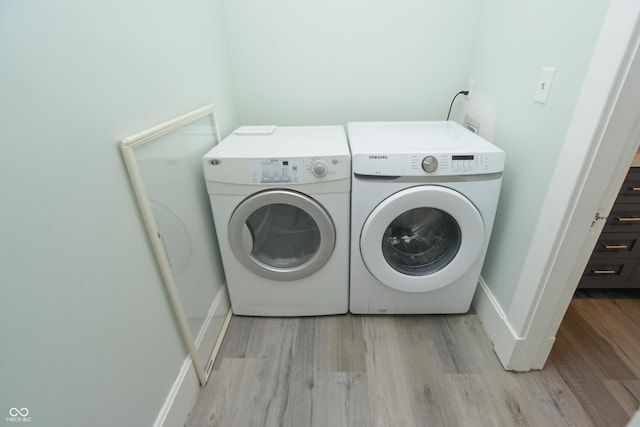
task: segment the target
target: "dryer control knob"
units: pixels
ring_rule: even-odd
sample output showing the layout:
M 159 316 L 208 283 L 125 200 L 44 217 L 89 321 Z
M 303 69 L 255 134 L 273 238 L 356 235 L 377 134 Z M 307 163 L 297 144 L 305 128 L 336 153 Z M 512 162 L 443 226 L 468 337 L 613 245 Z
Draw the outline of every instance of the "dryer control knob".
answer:
M 319 177 L 324 177 L 328 172 L 328 164 L 323 160 L 316 160 L 312 162 L 311 167 L 311 171 L 314 176 Z
M 438 162 L 435 156 L 426 156 L 422 161 L 422 167 L 425 172 L 431 173 L 437 170 L 438 166 Z

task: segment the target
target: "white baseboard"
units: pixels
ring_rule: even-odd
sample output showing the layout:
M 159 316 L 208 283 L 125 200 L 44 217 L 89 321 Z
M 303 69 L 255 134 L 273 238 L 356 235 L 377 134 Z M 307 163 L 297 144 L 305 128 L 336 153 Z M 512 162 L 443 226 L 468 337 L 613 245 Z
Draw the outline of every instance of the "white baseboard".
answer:
M 183 427 L 187 421 L 201 387 L 194 367 L 191 361 L 191 357 L 187 355 L 168 395 L 153 425 L 155 427 Z M 196 344 L 203 343 L 213 350 L 205 368 L 207 375 L 210 371 L 212 363 L 216 356 L 231 317 L 230 305 L 225 284 L 219 291 L 211 306 L 208 317 L 204 324 L 202 329 L 196 340 Z
M 482 277 L 480 277 L 478 286 L 472 304 L 483 325 L 486 332 L 493 344 L 494 350 L 505 370 L 520 370 L 514 364 L 517 357 L 517 353 L 524 341 L 511 326 L 507 315 L 499 303 Z
M 191 359 L 188 355 L 183 363 L 178 375 L 154 423 L 154 427 L 180 427 L 184 426 L 197 397 L 200 387 L 199 381 L 192 363 Z

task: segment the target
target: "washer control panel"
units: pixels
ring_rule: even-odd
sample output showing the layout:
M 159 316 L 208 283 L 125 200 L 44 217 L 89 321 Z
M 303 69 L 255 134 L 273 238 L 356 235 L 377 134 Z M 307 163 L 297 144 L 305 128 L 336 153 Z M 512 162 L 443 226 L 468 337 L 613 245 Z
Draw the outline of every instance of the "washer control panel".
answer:
M 492 173 L 502 171 L 504 163 L 504 157 L 503 153 L 444 154 L 423 154 L 412 154 L 405 157 L 404 168 L 404 173 L 412 175 L 422 175 L 426 173 L 430 175 L 466 175 Z
M 422 161 L 422 167 L 425 172 L 430 173 L 435 172 L 438 167 L 438 161 L 436 157 L 432 156 L 426 156 Z
M 321 180 L 326 177 L 328 179 L 336 173 L 336 166 L 340 161 L 336 158 L 290 158 L 286 159 L 247 159 L 248 166 L 249 182 L 255 184 L 271 184 L 302 183 L 312 181 Z
M 444 176 L 463 175 L 486 174 L 502 172 L 504 168 L 504 153 L 500 151 L 483 153 L 440 153 L 434 152 L 410 153 L 366 153 L 353 155 L 353 172 L 360 175 L 383 176 Z

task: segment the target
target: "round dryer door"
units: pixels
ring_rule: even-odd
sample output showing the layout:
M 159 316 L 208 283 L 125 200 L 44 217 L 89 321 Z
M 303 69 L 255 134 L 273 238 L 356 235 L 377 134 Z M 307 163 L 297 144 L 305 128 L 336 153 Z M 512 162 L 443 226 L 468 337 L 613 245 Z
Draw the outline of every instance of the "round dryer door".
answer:
M 249 270 L 262 277 L 273 280 L 286 281 L 302 279 L 316 272 L 324 266 L 333 253 L 336 238 L 334 224 L 325 209 L 310 197 L 293 191 L 283 190 L 268 190 L 251 196 L 243 201 L 235 210 L 230 219 L 228 235 L 231 248 L 238 260 Z
M 361 233 L 360 248 L 365 265 L 376 278 L 385 285 L 400 291 L 409 292 L 422 292 L 435 290 L 451 284 L 467 272 L 478 258 L 485 243 L 484 223 L 481 214 L 473 204 L 461 194 L 448 188 L 433 185 L 413 187 L 397 192 L 381 202 L 371 213 L 365 222 Z

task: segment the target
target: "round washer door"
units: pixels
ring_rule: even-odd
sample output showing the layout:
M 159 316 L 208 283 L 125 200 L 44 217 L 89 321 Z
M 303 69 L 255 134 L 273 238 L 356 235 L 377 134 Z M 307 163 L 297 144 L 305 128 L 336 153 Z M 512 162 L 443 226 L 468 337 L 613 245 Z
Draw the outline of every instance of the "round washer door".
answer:
M 230 218 L 228 236 L 232 251 L 243 266 L 258 275 L 271 280 L 286 281 L 302 279 L 316 272 L 324 266 L 333 253 L 336 237 L 335 227 L 330 217 L 323 207 L 311 198 L 303 194 L 287 190 L 268 190 L 250 196 L 239 204 Z
M 398 192 L 383 200 L 370 214 L 364 224 L 360 238 L 360 250 L 366 267 L 378 280 L 387 286 L 400 291 L 409 292 L 424 292 L 439 289 L 452 283 L 466 273 L 478 258 L 484 245 L 485 231 L 481 214 L 473 204 L 461 194 L 448 188 L 430 185 L 412 187 Z

